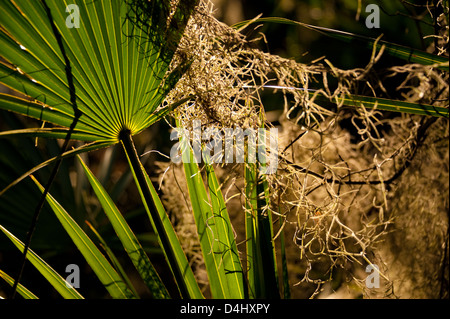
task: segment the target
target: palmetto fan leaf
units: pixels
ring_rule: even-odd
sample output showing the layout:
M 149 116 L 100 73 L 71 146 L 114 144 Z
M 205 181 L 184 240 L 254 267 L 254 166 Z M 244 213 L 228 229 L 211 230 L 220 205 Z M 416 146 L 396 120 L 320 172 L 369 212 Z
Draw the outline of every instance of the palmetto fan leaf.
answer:
M 155 111 L 183 72 L 183 65 L 171 69 L 170 64 L 190 13 L 196 1 L 183 1 L 175 8 L 171 8 L 168 1 L 126 1 L 122 0 L 64 1 L 57 0 L 39 1 L 16 0 L 1 2 L 2 12 L 0 16 L 0 52 L 3 59 L 0 63 L 0 82 L 26 95 L 24 99 L 0 93 L 0 107 L 66 128 L 70 127 L 76 117 L 66 70 L 66 58 L 70 61 L 71 75 L 76 97 L 76 105 L 81 114 L 73 130 L 71 137 L 79 140 L 116 143 L 122 130 L 129 130 L 134 135 L 155 122 L 165 111 Z M 61 138 L 64 132 L 61 128 L 51 128 L 45 131 L 35 131 L 36 135 Z M 64 47 L 63 54 L 52 27 L 52 22 L 56 26 Z M 72 10 L 70 4 L 75 4 L 79 10 Z M 79 19 L 79 28 L 75 23 L 75 19 Z M 47 11 L 51 11 L 51 22 Z M 29 134 L 33 130 L 21 132 Z
M 145 129 L 175 107 L 187 101 L 189 97 L 168 106 L 161 106 L 165 96 L 175 85 L 189 64 L 186 60 L 173 65 L 172 60 L 190 16 L 198 0 L 185 0 L 177 2 L 169 0 L 81 0 L 68 2 L 60 0 L 6 0 L 0 2 L 0 82 L 23 94 L 24 98 L 0 93 L 0 108 L 55 124 L 50 127 L 28 128 L 20 130 L 1 132 L 0 137 L 16 134 L 21 134 L 65 139 L 60 155 L 47 161 L 55 161 L 54 168 L 35 211 L 24 249 L 22 268 L 14 284 L 13 295 L 20 279 L 28 249 L 39 215 L 62 160 L 66 156 L 111 145 L 120 141 L 133 160 L 131 165 L 134 170 L 142 168 L 131 137 Z M 152 196 L 146 196 L 144 204 L 151 208 L 150 217 L 163 245 L 167 260 L 177 279 L 181 294 L 188 297 L 202 296 L 198 286 L 192 284 L 193 274 L 178 242 L 173 242 L 159 214 L 160 210 Z M 67 147 L 69 138 L 92 142 L 70 151 Z M 1 192 L 0 196 L 11 187 L 46 163 L 42 164 L 18 178 Z M 138 187 L 144 187 L 148 194 L 149 188 L 141 170 L 138 180 Z M 75 238 L 77 234 L 71 228 L 65 230 Z

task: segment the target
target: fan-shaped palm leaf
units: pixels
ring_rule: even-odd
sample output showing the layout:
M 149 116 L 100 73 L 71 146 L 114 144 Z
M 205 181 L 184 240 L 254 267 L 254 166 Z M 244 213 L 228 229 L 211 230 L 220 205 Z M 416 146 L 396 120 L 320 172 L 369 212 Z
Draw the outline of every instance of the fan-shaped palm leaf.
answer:
M 75 107 L 71 100 L 71 93 L 76 95 L 76 108 L 81 113 L 72 133 L 74 138 L 86 141 L 102 141 L 117 142 L 121 130 L 128 129 L 135 135 L 159 119 L 155 111 L 180 75 L 180 68 L 168 73 L 169 65 L 181 35 L 191 8 L 195 1 L 187 1 L 178 7 L 170 24 L 166 1 L 151 1 L 145 12 L 137 10 L 139 3 L 129 4 L 123 1 L 72 1 L 79 7 L 79 16 L 70 16 L 66 11 L 67 2 L 51 0 L 44 5 L 42 1 L 2 1 L 0 42 L 1 54 L 6 61 L 0 64 L 0 78 L 4 84 L 31 97 L 31 99 L 22 99 L 2 94 L 0 98 L 0 107 L 69 128 L 75 118 Z M 61 129 L 38 131 L 48 136 L 61 137 Z M 52 22 L 57 27 L 64 49 L 64 55 L 52 29 Z M 69 28 L 66 22 L 72 18 L 79 18 L 80 28 Z M 66 67 L 70 67 L 72 80 L 66 77 Z M 49 20 L 46 4 L 54 21 Z M 70 83 L 71 81 L 76 92 L 71 92 Z
M 55 173 L 63 157 L 80 153 L 81 149 L 66 152 L 68 140 L 72 138 L 92 143 L 82 147 L 86 150 L 92 150 L 114 144 L 125 138 L 132 143 L 131 136 L 140 132 L 165 115 L 170 110 L 185 101 L 158 109 L 167 93 L 172 89 L 185 70 L 187 63 L 183 62 L 178 65 L 171 65 L 173 57 L 192 11 L 198 0 L 181 1 L 175 5 L 173 1 L 117 0 L 71 1 L 70 5 L 65 1 L 51 0 L 29 1 L 24 0 L 12 1 L 1 1 L 0 34 L 0 82 L 25 96 L 24 98 L 0 93 L 0 108 L 53 124 L 53 126 L 3 132 L 2 136 L 21 134 L 45 137 L 64 138 L 63 154 L 31 170 L 7 187 L 8 188 L 45 164 L 56 161 Z M 157 229 L 160 235 L 164 234 L 164 229 Z M 155 210 L 153 218 L 160 219 Z M 171 251 L 174 247 L 162 247 Z

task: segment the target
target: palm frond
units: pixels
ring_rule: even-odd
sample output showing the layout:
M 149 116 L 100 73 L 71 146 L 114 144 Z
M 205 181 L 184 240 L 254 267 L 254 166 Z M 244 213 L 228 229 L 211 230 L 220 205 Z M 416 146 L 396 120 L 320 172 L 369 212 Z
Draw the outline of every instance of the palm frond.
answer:
M 2 49 L 2 58 L 7 61 L 0 64 L 0 82 L 30 97 L 30 101 L 5 95 L 0 95 L 0 107 L 64 127 L 69 128 L 75 118 L 75 114 L 69 82 L 74 82 L 77 108 L 81 115 L 76 124 L 73 138 L 88 141 L 102 141 L 118 142 L 120 130 L 129 129 L 133 135 L 143 130 L 155 121 L 154 112 L 181 75 L 184 69 L 183 64 L 169 71 L 171 61 L 186 24 L 194 1 L 183 2 L 176 8 L 173 17 L 168 10 L 160 11 L 168 5 L 166 1 L 145 1 L 146 10 L 137 10 L 140 2 L 108 1 L 73 1 L 79 8 L 80 28 L 67 28 L 66 2 L 53 0 L 45 2 L 54 21 L 50 21 L 43 1 L 2 1 L 2 14 L 0 18 L 0 45 Z M 64 55 L 52 30 L 52 22 L 57 26 L 64 49 Z M 70 61 L 71 79 L 66 78 L 66 57 Z

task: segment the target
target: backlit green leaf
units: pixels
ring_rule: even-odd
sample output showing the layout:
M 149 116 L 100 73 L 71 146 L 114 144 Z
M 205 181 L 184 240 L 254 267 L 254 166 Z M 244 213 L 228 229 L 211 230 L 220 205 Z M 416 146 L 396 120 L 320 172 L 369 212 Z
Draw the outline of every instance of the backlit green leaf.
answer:
M 106 191 L 79 156 L 77 157 L 83 168 L 94 191 L 102 206 L 104 211 L 112 225 L 117 235 L 121 241 L 125 250 L 145 283 L 149 288 L 155 298 L 168 298 L 169 295 L 164 285 L 138 240 Z
M 57 201 L 49 194 L 48 194 L 46 199 L 56 216 L 59 220 L 64 228 L 97 276 L 113 298 L 135 298 L 135 297 L 117 273 L 104 256 L 76 222 L 71 217 Z M 32 177 L 39 189 L 44 193 L 44 189 L 36 179 Z
M 66 281 L 41 258 L 37 254 L 31 250 L 28 251 L 27 258 L 36 268 L 48 281 L 61 295 L 63 297 L 69 299 L 82 299 L 83 297 L 78 293 L 76 289 L 69 288 Z M 20 251 L 23 251 L 25 245 L 17 238 L 2 226 L 0 224 L 0 229 L 12 242 Z

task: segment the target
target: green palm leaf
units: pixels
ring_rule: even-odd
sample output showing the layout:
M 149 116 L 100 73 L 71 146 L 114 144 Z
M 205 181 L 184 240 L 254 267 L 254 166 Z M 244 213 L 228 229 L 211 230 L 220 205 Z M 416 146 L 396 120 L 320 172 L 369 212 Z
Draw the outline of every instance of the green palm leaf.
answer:
M 249 287 L 249 296 L 252 298 L 279 298 L 277 268 L 274 249 L 272 221 L 271 213 L 268 208 L 267 183 L 264 178 L 260 176 L 258 163 L 246 163 L 245 172 L 246 212 L 245 224 L 246 234 L 247 264 L 248 270 L 247 274 Z
M 13 181 L 0 191 L 0 197 L 7 191 L 21 181 L 40 169 L 58 160 L 58 157 L 53 157 L 41 163 L 29 170 Z M 111 144 L 108 142 L 91 142 L 93 143 L 86 144 L 79 147 L 66 152 L 61 155 L 61 158 L 65 158 L 73 156 L 77 154 L 100 149 L 108 146 Z
M 244 170 L 246 199 L 245 204 L 246 209 L 245 218 L 247 261 L 248 270 L 247 275 L 249 286 L 249 296 L 252 298 L 280 298 L 278 283 L 278 276 L 273 228 L 272 213 L 270 209 L 270 201 L 269 186 L 264 174 L 266 170 L 267 161 L 265 153 L 260 153 L 256 163 L 250 163 L 248 153 Z M 264 134 L 261 138 L 260 143 L 264 145 L 265 139 Z
M 25 287 L 23 285 L 19 284 L 17 288 L 18 293 L 25 299 L 38 299 L 36 295 L 35 295 Z M 10 276 L 1 270 L 0 271 L 0 277 L 4 279 L 8 284 L 12 286 L 14 282 L 14 279 Z
M 431 105 L 383 98 L 358 95 L 347 95 L 337 96 L 332 99 L 329 98 L 324 94 L 318 91 L 310 89 L 307 93 L 312 97 L 314 97 L 316 101 L 320 101 L 326 103 L 332 102 L 333 104 L 347 106 L 355 108 L 362 106 L 370 108 L 375 108 L 379 110 L 429 116 L 449 118 L 449 108 Z M 270 85 L 265 85 L 264 88 L 273 89 L 279 89 L 285 91 L 290 91 L 303 90 L 305 89 L 294 87 L 290 87 Z
M 130 228 L 110 197 L 102 186 L 79 156 L 78 158 L 87 176 L 89 181 L 95 192 L 106 214 L 129 256 L 145 283 L 150 289 L 155 298 L 168 298 L 169 295 L 165 287 L 145 252 L 144 251 L 138 240 Z
M 106 1 L 72 1 L 79 9 L 80 28 L 70 28 L 66 26 L 66 5 L 64 1 L 50 0 L 46 2 L 53 18 L 53 22 L 49 20 L 43 1 L 2 1 L 2 14 L 0 18 L 0 45 L 5 63 L 0 64 L 0 82 L 31 97 L 32 102 L 2 94 L 0 96 L 0 108 L 31 116 L 66 128 L 70 126 L 75 118 L 74 106 L 71 100 L 69 83 L 65 71 L 67 66 L 59 45 L 52 30 L 51 23 L 55 24 L 60 34 L 67 58 L 71 64 L 71 73 L 75 91 L 77 107 L 81 114 L 74 129 L 73 138 L 88 141 L 101 141 L 118 142 L 120 130 L 129 129 L 133 135 L 143 130 L 158 119 L 154 115 L 157 108 L 184 70 L 182 65 L 168 75 L 169 65 L 190 13 L 196 1 L 185 1 L 176 8 L 173 22 L 178 19 L 177 27 L 165 24 L 168 17 L 159 11 L 167 9 L 166 1 L 152 1 L 147 5 L 149 10 L 161 13 L 148 15 L 135 9 L 135 5 L 120 0 Z M 60 133 L 45 132 L 46 136 L 61 137 Z M 153 36 L 161 31 L 159 38 Z M 149 19 L 143 24 L 143 19 Z
M 363 105 L 370 108 L 376 108 L 380 110 L 393 112 L 397 112 L 413 114 L 449 118 L 449 110 L 448 108 L 424 104 L 389 99 L 365 96 L 357 95 L 348 95 L 343 97 L 336 97 L 335 100 L 336 104 L 340 104 L 352 107 L 359 107 Z M 316 99 L 326 102 L 330 100 L 320 94 L 316 94 Z
M 216 230 L 215 239 L 218 243 L 218 252 L 221 252 L 221 261 L 223 264 L 224 276 L 229 288 L 232 293 L 228 296 L 231 298 L 243 298 L 247 295 L 244 286 L 243 271 L 234 235 L 230 218 L 228 214 L 224 199 L 215 173 L 212 165 L 207 165 L 205 166 L 207 174 L 208 188 L 211 200 L 211 206 L 214 218 L 214 222 Z
M 97 276 L 113 298 L 136 298 L 104 256 L 76 222 L 72 218 L 58 202 L 49 194 L 46 197 L 46 198 L 54 213 L 61 223 L 64 228 L 93 270 Z M 33 177 L 32 177 L 39 189 L 44 193 L 44 187 Z
M 139 159 L 137 152 L 131 138 L 130 132 L 121 137 L 121 142 L 123 146 L 134 178 L 143 203 L 155 232 L 158 236 L 159 243 L 162 249 L 179 290 L 182 298 L 200 299 L 204 298 L 196 280 L 192 270 L 179 242 L 177 235 L 160 199 L 148 175 Z
M 24 94 L 27 99 L 4 94 L 0 94 L 0 108 L 38 119 L 56 125 L 49 128 L 34 128 L 5 132 L 1 136 L 28 135 L 66 139 L 65 146 L 69 137 L 92 143 L 88 146 L 66 152 L 63 146 L 64 154 L 38 165 L 7 186 L 2 193 L 36 170 L 54 161 L 59 164 L 62 158 L 84 151 L 91 150 L 117 143 L 125 131 L 134 136 L 187 100 L 158 109 L 167 93 L 171 90 L 189 65 L 185 60 L 176 67 L 171 66 L 173 56 L 192 12 L 199 0 L 189 0 L 176 3 L 164 0 L 144 1 L 115 0 L 111 1 L 71 1 L 79 10 L 80 28 L 71 28 L 66 23 L 68 16 L 66 10 L 67 2 L 58 0 L 38 1 L 1 1 L 0 32 L 1 61 L 0 66 L 0 82 L 9 87 Z M 192 284 L 193 276 L 188 276 L 190 284 L 186 296 L 201 296 L 200 290 Z M 50 204 L 60 216 L 65 216 L 61 206 L 50 200 Z M 128 295 L 119 287 L 119 291 L 109 291 L 115 297 Z M 105 281 L 100 271 L 97 276 Z M 74 235 L 72 227 L 67 232 Z M 149 186 L 137 185 L 141 189 Z M 177 257 L 179 262 L 181 255 L 179 251 Z M 77 236 L 83 235 L 75 230 Z M 160 233 L 164 238 L 168 235 Z
M 210 201 L 198 166 L 194 161 L 194 156 L 192 151 L 188 145 L 183 152 L 183 159 L 185 174 L 198 234 L 209 280 L 212 297 L 220 299 L 227 298 L 239 299 L 245 296 L 243 285 L 242 269 L 240 262 L 236 245 L 231 228 L 231 225 L 223 198 L 212 166 L 208 165 L 207 170 L 209 189 L 211 200 Z M 182 143 L 186 143 L 186 139 L 182 139 Z
M 126 284 L 135 296 L 136 296 L 140 295 L 138 293 L 135 289 L 132 283 L 118 259 L 112 250 L 101 235 L 99 233 L 92 225 L 92 224 L 87 221 L 86 222 L 86 223 L 89 228 L 99 241 L 99 245 L 103 248 L 111 263 L 111 264 L 121 277 L 122 279 Z
M 73 299 L 80 299 L 84 298 L 73 288 L 68 288 L 64 279 L 52 268 L 41 258 L 35 253 L 31 249 L 26 257 L 36 268 L 48 281 L 64 298 Z M 2 226 L 0 224 L 0 229 L 11 241 L 21 252 L 24 248 L 24 244 L 7 230 Z

